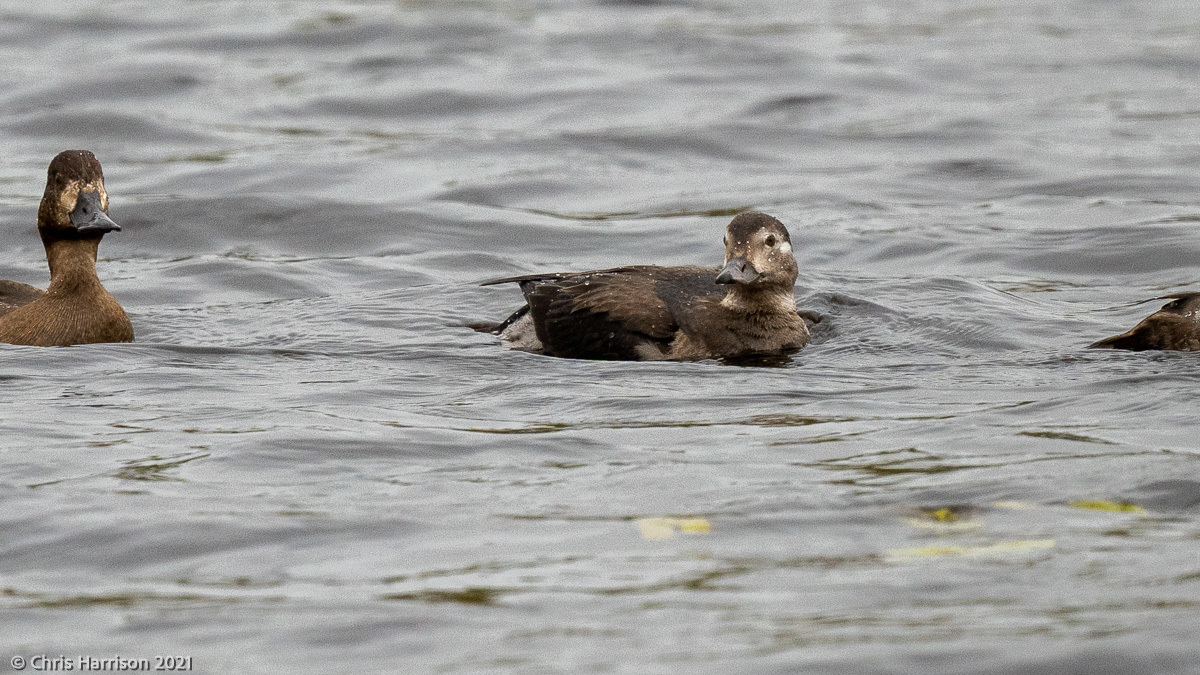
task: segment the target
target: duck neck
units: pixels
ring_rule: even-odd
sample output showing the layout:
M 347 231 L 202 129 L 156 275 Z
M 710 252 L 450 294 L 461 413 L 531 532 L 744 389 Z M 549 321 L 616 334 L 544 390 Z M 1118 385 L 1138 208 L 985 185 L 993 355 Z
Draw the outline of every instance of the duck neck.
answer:
M 100 284 L 96 273 L 95 264 L 100 238 L 60 240 L 46 243 L 45 248 L 51 276 L 48 292 L 63 291 Z
M 757 286 L 745 284 L 732 284 L 721 302 L 722 306 L 731 311 L 747 314 L 762 314 L 795 313 L 796 309 L 792 285 L 774 285 Z

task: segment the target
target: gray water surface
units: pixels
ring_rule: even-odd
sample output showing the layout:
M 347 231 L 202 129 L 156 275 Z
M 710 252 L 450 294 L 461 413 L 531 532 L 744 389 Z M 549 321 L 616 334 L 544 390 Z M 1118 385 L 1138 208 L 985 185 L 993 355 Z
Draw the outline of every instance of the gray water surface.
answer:
M 1200 673 L 1200 458 L 1197 354 L 1084 351 L 1089 342 L 1125 330 L 1159 305 L 1136 302 L 1200 284 L 1200 6 L 1190 0 L 595 2 L 7 2 L 0 4 L 0 278 L 44 285 L 48 276 L 34 221 L 48 162 L 60 149 L 90 148 L 103 162 L 118 232 L 103 241 L 99 275 L 134 321 L 136 344 L 0 350 L 0 672 L 14 656 L 190 656 L 199 673 L 585 672 L 1030 673 Z M 720 264 L 722 227 L 739 208 L 763 209 L 789 225 L 801 268 L 796 300 L 816 318 L 815 342 L 780 367 L 561 360 L 511 351 L 465 324 L 502 318 L 521 303 L 517 288 L 476 285 L 502 275 L 635 264 Z

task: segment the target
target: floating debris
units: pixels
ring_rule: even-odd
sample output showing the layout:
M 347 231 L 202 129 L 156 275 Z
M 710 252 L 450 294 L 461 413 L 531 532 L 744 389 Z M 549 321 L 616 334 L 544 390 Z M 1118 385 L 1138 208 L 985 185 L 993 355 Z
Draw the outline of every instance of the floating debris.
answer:
M 684 519 L 676 518 L 643 518 L 634 521 L 643 539 L 668 539 L 674 536 L 676 531 L 689 534 L 699 534 L 711 532 L 711 524 L 707 519 L 701 518 Z

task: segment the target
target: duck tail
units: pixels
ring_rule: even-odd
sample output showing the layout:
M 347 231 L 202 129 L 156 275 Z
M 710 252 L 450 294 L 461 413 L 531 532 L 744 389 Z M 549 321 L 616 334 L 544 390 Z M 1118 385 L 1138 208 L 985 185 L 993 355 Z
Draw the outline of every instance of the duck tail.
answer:
M 507 318 L 499 323 L 491 322 L 477 322 L 466 325 L 477 332 L 499 335 L 512 325 L 529 313 L 529 305 L 524 305 Z

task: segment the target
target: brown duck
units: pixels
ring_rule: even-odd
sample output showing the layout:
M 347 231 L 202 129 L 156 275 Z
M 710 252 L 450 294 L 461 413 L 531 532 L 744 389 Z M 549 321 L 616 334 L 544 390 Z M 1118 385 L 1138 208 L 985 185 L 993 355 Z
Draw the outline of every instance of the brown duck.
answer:
M 50 270 L 50 283 L 46 291 L 28 285 L 10 281 L 0 281 L 0 343 L 46 346 L 104 342 L 130 342 L 134 337 L 131 323 L 122 308 L 100 283 L 95 268 L 98 246 L 104 234 L 122 229 L 107 216 L 108 200 L 100 164 L 90 151 L 72 150 L 58 154 L 49 166 L 47 184 L 38 212 L 38 226 Z
M 1089 348 L 1109 348 L 1139 351 L 1152 350 L 1200 351 L 1200 292 L 1184 292 L 1153 298 L 1157 300 L 1168 299 L 1173 300 L 1125 333 L 1104 339 L 1090 345 Z
M 512 282 L 518 283 L 528 303 L 491 330 L 516 348 L 559 357 L 610 360 L 696 360 L 778 354 L 802 348 L 809 340 L 809 330 L 797 311 L 793 291 L 798 271 L 788 231 L 780 221 L 763 213 L 742 213 L 728 224 L 725 237 L 725 263 L 724 268 L 636 266 L 586 272 L 524 275 L 485 282 L 483 286 Z

